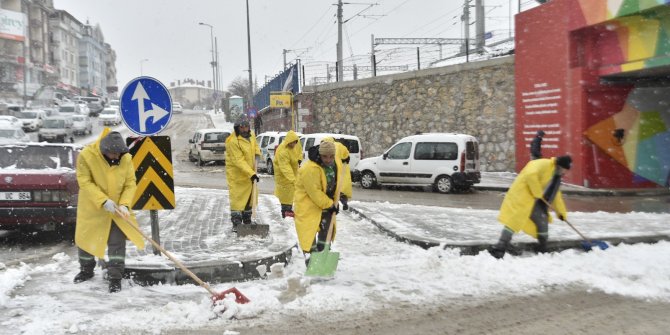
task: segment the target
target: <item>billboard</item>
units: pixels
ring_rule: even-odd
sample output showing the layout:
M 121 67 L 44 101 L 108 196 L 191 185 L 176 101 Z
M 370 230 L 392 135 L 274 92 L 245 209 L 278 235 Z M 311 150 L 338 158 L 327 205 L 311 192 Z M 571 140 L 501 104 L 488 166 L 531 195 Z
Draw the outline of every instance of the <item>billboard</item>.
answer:
M 286 69 L 281 73 L 271 80 L 256 93 L 253 98 L 253 106 L 257 108 L 260 111 L 271 107 L 271 93 L 274 92 L 282 91 L 286 93 L 291 92 L 294 96 L 301 92 L 300 80 L 299 79 L 301 75 L 299 62 L 294 64 Z
M 0 9 L 0 38 L 21 41 L 25 41 L 25 31 L 26 15 L 20 12 L 11 11 L 3 9 Z

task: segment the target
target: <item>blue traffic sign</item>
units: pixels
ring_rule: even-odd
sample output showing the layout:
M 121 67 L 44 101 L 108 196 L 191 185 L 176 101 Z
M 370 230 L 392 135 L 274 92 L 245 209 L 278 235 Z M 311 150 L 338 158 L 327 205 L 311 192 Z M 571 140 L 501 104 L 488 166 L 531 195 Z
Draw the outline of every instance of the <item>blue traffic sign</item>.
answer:
M 121 94 L 120 104 L 122 120 L 130 130 L 139 135 L 144 136 L 149 136 L 157 134 L 165 128 L 171 119 L 172 113 L 172 101 L 168 90 L 161 82 L 154 78 L 150 77 L 139 77 L 130 81 L 124 88 Z
M 252 107 L 249 107 L 247 110 L 247 116 L 250 118 L 255 118 L 257 114 L 257 112 L 256 108 Z

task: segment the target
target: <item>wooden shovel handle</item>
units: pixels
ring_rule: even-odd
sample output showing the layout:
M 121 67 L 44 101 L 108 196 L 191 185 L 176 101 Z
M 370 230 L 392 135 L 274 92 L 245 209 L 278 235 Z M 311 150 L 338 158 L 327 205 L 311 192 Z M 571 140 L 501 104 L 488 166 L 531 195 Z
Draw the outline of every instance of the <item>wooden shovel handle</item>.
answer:
M 592 244 L 591 240 L 585 236 L 574 226 L 566 219 L 563 219 L 563 221 L 569 225 L 582 239 L 586 241 L 590 244 Z M 559 213 L 552 205 L 543 198 L 538 198 L 543 202 L 553 211 L 557 213 Z
M 132 223 L 117 207 L 116 210 L 116 214 L 122 219 L 130 226 L 143 236 L 147 240 L 157 249 L 160 251 L 180 268 L 184 272 L 188 275 L 201 286 L 207 290 L 212 296 L 217 296 L 217 293 L 212 290 L 208 284 L 203 281 L 187 268 L 177 259 L 173 255 L 167 251 L 155 241 L 149 237 L 141 230 Z

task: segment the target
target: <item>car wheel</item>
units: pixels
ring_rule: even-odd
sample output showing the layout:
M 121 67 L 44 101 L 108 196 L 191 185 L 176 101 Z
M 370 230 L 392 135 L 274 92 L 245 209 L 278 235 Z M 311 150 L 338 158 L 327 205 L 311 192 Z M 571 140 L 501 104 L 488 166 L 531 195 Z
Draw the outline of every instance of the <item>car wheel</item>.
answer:
M 274 174 L 274 170 L 272 161 L 270 160 L 268 160 L 266 166 L 267 166 L 267 170 L 268 174 L 272 175 Z
M 40 136 L 38 136 L 38 138 L 37 142 L 42 142 L 43 140 L 44 139 Z
M 452 192 L 454 187 L 453 183 L 450 177 L 445 175 L 442 175 L 437 178 L 435 182 L 434 187 L 435 191 L 445 194 Z
M 360 182 L 361 186 L 365 189 L 369 189 L 373 188 L 377 186 L 377 183 L 375 175 L 370 171 L 366 171 L 362 173 Z
M 197 164 L 198 166 L 202 166 L 204 165 L 204 161 L 202 160 L 200 155 L 198 155 L 197 160 Z
M 196 160 L 193 156 L 191 151 L 189 149 L 188 156 L 188 160 L 191 162 L 197 161 Z

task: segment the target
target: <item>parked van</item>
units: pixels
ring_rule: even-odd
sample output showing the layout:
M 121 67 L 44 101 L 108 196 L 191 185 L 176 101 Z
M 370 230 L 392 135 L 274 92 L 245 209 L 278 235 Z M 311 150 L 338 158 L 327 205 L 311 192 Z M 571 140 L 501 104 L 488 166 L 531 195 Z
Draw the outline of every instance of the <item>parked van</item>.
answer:
M 319 145 L 324 138 L 329 137 L 333 137 L 336 141 L 341 143 L 348 148 L 350 155 L 350 168 L 352 173 L 359 162 L 362 158 L 363 152 L 360 140 L 357 136 L 344 134 L 322 133 L 315 133 L 313 134 L 309 134 L 303 135 L 300 139 L 303 152 L 303 160 L 306 160 L 308 156 L 308 151 L 312 146 Z M 355 173 L 352 177 L 352 181 L 357 181 Z
M 188 157 L 191 162 L 196 162 L 197 166 L 201 166 L 208 162 L 215 161 L 219 161 L 225 163 L 225 144 L 226 140 L 231 134 L 231 132 L 221 129 L 200 129 L 195 132 L 189 140 L 189 148 Z
M 476 138 L 470 135 L 447 133 L 429 133 L 405 137 L 396 143 L 380 156 L 365 159 L 359 162 L 354 171 L 360 174 L 360 183 L 362 187 L 367 189 L 383 185 L 424 186 L 433 186 L 434 190 L 441 193 L 449 193 L 455 190 L 469 190 L 473 184 L 479 183 L 481 179 L 478 146 L 478 142 Z
M 257 135 L 256 139 L 260 149 L 261 153 L 261 157 L 258 162 L 257 170 L 263 170 L 270 174 L 274 174 L 274 170 L 273 163 L 276 149 L 282 142 L 286 136 L 287 132 L 268 131 Z M 303 134 L 295 132 L 299 137 Z

